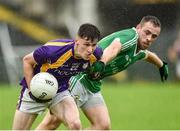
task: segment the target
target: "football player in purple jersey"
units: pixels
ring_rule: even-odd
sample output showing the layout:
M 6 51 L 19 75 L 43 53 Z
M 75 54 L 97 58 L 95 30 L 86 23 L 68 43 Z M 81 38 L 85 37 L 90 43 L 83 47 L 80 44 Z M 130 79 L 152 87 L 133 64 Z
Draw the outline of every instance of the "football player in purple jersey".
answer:
M 30 129 L 34 121 L 38 115 L 43 112 L 48 108 L 51 114 L 56 116 L 59 120 L 63 122 L 66 127 L 73 130 L 81 129 L 81 124 L 79 116 L 79 112 L 74 100 L 70 94 L 68 90 L 68 86 L 69 86 L 68 82 L 71 76 L 87 71 L 88 67 L 96 61 L 100 59 L 102 52 L 101 48 L 96 47 L 97 43 L 100 38 L 100 32 L 97 27 L 91 24 L 82 24 L 79 29 L 77 36 L 75 40 L 67 39 L 61 39 L 53 40 L 48 42 L 31 53 L 26 55 L 23 59 L 23 65 L 24 77 L 19 84 L 23 87 L 22 88 L 17 106 L 15 113 L 13 125 L 12 130 L 26 130 Z M 58 86 L 59 84 L 58 90 L 56 96 L 51 99 L 44 101 L 37 98 L 33 96 L 30 90 L 30 82 L 33 76 L 40 72 L 47 72 L 55 76 L 58 81 Z

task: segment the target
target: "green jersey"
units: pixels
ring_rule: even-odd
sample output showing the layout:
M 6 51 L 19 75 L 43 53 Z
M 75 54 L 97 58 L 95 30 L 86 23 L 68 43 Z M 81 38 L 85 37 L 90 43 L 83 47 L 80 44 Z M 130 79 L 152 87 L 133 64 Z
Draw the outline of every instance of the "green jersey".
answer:
M 141 50 L 137 52 L 138 35 L 135 28 L 133 26 L 133 28 L 120 31 L 114 33 L 108 36 L 107 36 L 98 42 L 98 44 L 103 50 L 109 46 L 115 39 L 119 39 L 121 44 L 121 50 L 117 56 L 111 61 L 106 65 L 105 70 L 102 74 L 103 74 L 102 78 L 115 74 L 121 71 L 126 69 L 126 68 L 134 63 L 139 60 L 146 58 L 147 55 L 146 50 Z M 100 87 L 101 83 L 100 81 L 95 81 L 89 80 L 86 74 L 81 74 L 75 77 L 80 80 L 82 84 L 92 92 L 94 93 L 100 91 Z M 109 55 L 111 55 L 110 53 Z

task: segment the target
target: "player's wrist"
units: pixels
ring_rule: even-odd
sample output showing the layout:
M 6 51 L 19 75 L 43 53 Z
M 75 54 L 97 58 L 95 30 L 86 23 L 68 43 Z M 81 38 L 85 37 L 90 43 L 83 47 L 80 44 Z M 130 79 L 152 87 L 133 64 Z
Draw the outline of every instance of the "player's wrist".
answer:
M 105 69 L 105 65 L 103 61 L 97 61 L 94 63 L 93 64 L 90 68 L 88 73 L 88 77 L 92 80 L 100 80 Z
M 93 64 L 94 68 L 94 72 L 103 72 L 105 68 L 105 63 L 102 61 L 97 61 L 97 62 Z
M 107 60 L 104 58 L 102 58 L 98 61 L 104 63 L 106 66 Z

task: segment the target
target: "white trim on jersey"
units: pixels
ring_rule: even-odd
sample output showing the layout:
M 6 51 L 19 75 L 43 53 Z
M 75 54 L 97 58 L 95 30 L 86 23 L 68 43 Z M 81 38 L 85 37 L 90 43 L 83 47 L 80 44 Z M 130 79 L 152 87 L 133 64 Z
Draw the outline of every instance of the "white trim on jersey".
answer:
M 137 43 L 137 41 L 138 35 L 136 34 L 133 39 L 132 39 L 128 41 L 123 44 L 122 45 L 122 50 L 124 50 L 133 45 Z

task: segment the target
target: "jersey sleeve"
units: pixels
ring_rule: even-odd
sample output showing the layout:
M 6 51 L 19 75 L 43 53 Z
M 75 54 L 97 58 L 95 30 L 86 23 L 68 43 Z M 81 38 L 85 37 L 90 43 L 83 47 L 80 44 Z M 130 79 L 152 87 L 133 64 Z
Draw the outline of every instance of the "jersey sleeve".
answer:
M 46 46 L 42 46 L 38 48 L 33 52 L 33 56 L 36 62 L 39 64 L 47 63 L 48 59 L 50 58 L 48 53 L 49 51 L 48 47 Z
M 118 36 L 113 39 L 119 39 L 121 44 L 122 44 L 122 51 L 127 49 L 130 48 L 136 44 L 137 44 L 138 35 L 135 29 L 130 29 L 126 30 L 119 32 L 119 35 L 116 35 Z
M 148 55 L 148 51 L 146 50 L 141 50 L 144 54 L 142 59 L 147 59 Z
M 100 60 L 101 56 L 102 56 L 103 52 L 102 48 L 98 47 L 97 46 L 94 52 L 92 56 L 91 54 L 90 61 L 91 66 L 94 62 L 95 62 L 99 60 Z
M 136 59 L 139 60 L 145 60 L 148 56 L 148 51 L 146 50 L 142 50 L 137 54 Z
M 95 53 L 93 53 L 97 60 L 99 60 L 101 57 L 103 53 L 103 51 L 101 47 L 97 46 L 97 47 L 94 52 Z

